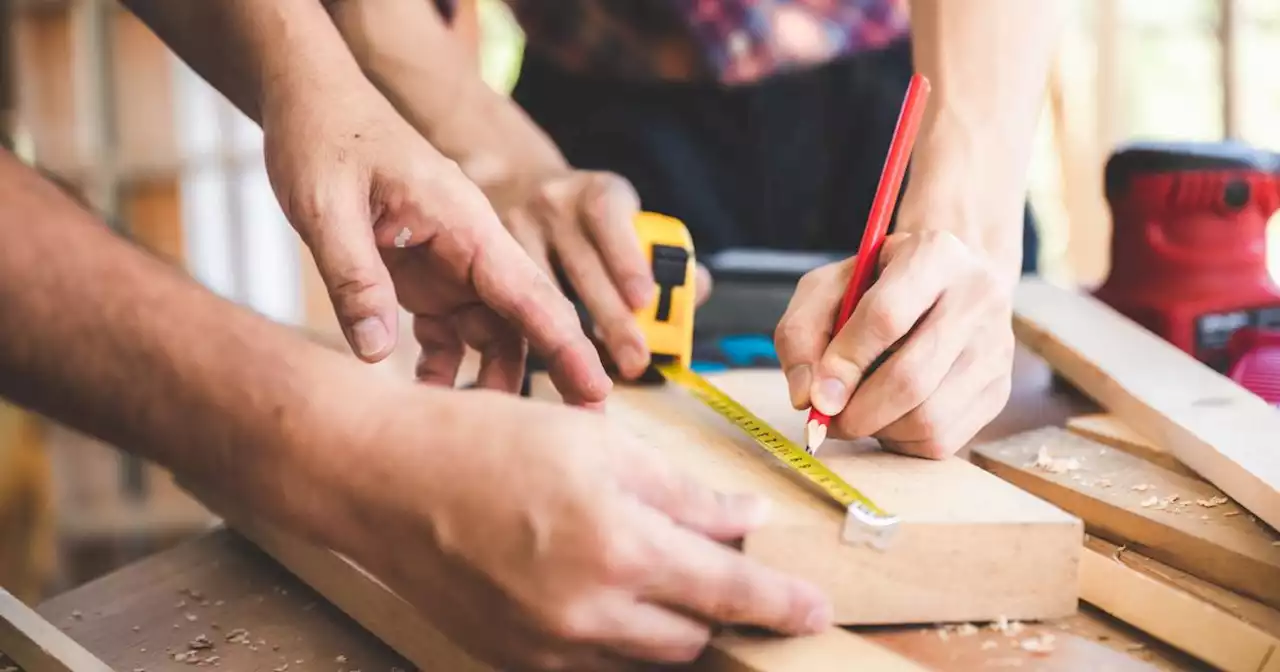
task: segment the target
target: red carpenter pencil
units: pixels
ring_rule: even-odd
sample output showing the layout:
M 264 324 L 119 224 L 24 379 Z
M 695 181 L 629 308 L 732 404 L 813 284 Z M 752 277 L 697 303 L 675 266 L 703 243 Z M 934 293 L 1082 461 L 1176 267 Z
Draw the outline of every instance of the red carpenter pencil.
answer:
M 897 199 L 930 91 L 930 84 L 924 76 L 915 73 L 910 81 L 904 101 L 861 240 L 853 271 L 843 296 L 832 334 L 837 334 L 871 284 L 874 271 L 878 265 L 880 252 Z M 830 417 L 812 407 L 805 430 L 806 448 L 811 454 L 816 452 L 827 436 Z

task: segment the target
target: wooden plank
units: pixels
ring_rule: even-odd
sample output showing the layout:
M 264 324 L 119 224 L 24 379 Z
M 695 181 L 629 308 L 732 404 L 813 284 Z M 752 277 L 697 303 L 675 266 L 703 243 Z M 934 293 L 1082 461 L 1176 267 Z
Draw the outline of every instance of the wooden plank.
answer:
M 22 668 L 26 672 L 112 672 L 110 668 L 11 594 L 0 587 L 0 650 Z
M 1117 417 L 1104 413 L 1073 417 L 1065 423 L 1068 429 L 1085 437 L 1124 451 L 1173 472 L 1199 479 L 1198 475 L 1165 449 L 1154 443 L 1130 427 Z
M 1055 618 L 1075 613 L 1082 522 L 959 458 L 931 461 L 886 453 L 865 442 L 824 445 L 823 462 L 902 520 L 892 547 L 884 551 L 842 544 L 838 539 L 843 512 L 804 488 L 741 431 L 673 386 L 616 389 L 604 411 L 664 454 L 668 459 L 720 490 L 761 492 L 773 501 L 773 523 L 745 537 L 743 551 L 762 562 L 812 579 L 834 600 L 837 622 L 847 625 L 894 624 Z M 709 376 L 714 383 L 793 440 L 801 437 L 805 414 L 791 409 L 781 372 L 752 370 Z M 534 397 L 557 398 L 546 376 L 537 376 L 531 385 Z
M 1099 540 L 1089 540 L 1082 564 L 1081 598 L 1141 630 L 1226 672 L 1280 672 L 1280 614 L 1255 603 L 1249 608 L 1227 607 L 1232 601 L 1231 594 L 1217 587 L 1173 570 Z M 1251 622 L 1237 613 L 1251 610 L 1257 622 Z M 1197 585 L 1200 595 L 1182 589 L 1185 585 Z
M 1044 428 L 975 447 L 971 459 L 978 465 L 1082 518 L 1090 533 L 1136 548 L 1142 553 L 1280 608 L 1280 535 L 1253 519 L 1209 483 L 1171 472 L 1133 456 L 1059 428 Z M 1057 472 L 1035 466 L 1042 449 L 1060 467 L 1079 466 Z
M 1073 384 L 1143 435 L 1164 447 L 1192 469 L 1275 528 L 1280 527 L 1280 412 L 1252 393 L 1092 297 L 1036 279 L 1022 280 L 1015 296 L 1014 328 L 1017 338 Z

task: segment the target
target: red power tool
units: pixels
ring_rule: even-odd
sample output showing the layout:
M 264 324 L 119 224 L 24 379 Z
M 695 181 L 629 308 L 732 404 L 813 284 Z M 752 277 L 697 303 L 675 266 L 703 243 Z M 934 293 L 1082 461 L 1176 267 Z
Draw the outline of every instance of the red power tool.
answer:
M 1105 188 L 1113 219 L 1110 275 L 1095 293 L 1096 297 L 1223 374 L 1248 352 L 1232 353 L 1228 345 L 1233 334 L 1241 328 L 1280 329 L 1280 290 L 1267 271 L 1266 234 L 1267 222 L 1280 207 L 1280 156 L 1236 143 L 1133 144 L 1114 153 L 1105 168 Z

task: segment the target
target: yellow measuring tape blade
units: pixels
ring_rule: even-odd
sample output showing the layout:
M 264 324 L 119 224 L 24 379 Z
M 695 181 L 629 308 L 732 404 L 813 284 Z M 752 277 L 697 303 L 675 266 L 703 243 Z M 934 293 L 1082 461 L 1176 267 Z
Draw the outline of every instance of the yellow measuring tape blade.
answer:
M 865 543 L 882 549 L 896 530 L 898 518 L 883 510 L 812 455 L 782 434 L 697 373 L 677 363 L 659 365 L 655 367 L 668 381 L 681 387 L 703 402 L 707 406 L 752 437 L 758 444 L 792 471 L 806 479 L 846 511 L 843 539 L 850 543 Z

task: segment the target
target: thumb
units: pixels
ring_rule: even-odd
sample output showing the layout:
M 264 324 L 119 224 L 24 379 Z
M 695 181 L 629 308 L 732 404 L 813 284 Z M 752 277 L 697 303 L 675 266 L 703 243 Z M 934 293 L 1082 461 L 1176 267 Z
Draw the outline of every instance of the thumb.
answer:
M 372 228 L 357 210 L 336 212 L 308 229 L 306 241 L 314 257 L 321 277 L 326 287 L 340 325 L 349 344 L 359 357 L 368 362 L 376 362 L 385 358 L 394 348 L 397 331 L 396 295 L 389 272 L 376 246 Z
M 707 486 L 692 476 L 669 465 L 651 450 L 632 450 L 626 465 L 620 471 L 624 486 L 643 502 L 666 515 L 678 524 L 717 540 L 741 539 L 746 533 L 763 525 L 769 515 L 769 501 L 763 497 L 748 493 L 721 493 Z
M 844 289 L 852 272 L 855 257 L 844 261 L 827 265 L 809 272 L 802 277 L 774 333 L 775 347 L 781 367 L 787 379 L 792 406 L 799 410 L 808 408 L 811 403 L 810 392 L 815 369 L 832 337 L 835 321 Z

